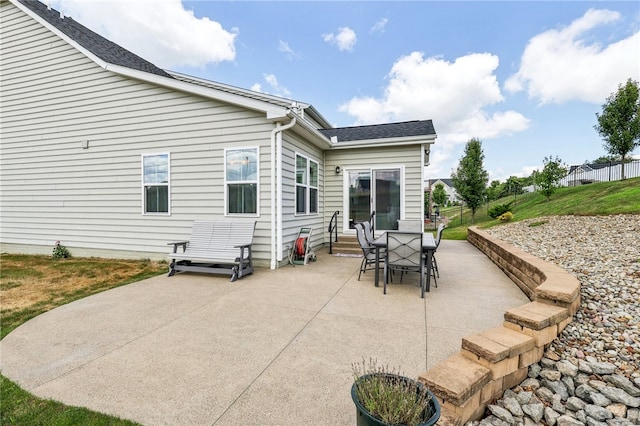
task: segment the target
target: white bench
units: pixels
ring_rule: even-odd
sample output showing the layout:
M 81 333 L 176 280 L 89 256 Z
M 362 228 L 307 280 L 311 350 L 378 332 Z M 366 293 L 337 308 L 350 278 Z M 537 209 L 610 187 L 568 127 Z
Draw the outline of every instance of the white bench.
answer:
M 171 261 L 170 265 L 169 276 L 181 271 L 185 271 L 220 274 L 230 274 L 233 281 L 253 272 L 253 265 L 251 248 L 256 221 L 241 221 L 219 220 L 215 221 L 194 221 L 189 241 L 167 243 L 173 246 L 173 252 L 167 256 Z M 182 252 L 178 253 L 178 247 L 182 247 Z

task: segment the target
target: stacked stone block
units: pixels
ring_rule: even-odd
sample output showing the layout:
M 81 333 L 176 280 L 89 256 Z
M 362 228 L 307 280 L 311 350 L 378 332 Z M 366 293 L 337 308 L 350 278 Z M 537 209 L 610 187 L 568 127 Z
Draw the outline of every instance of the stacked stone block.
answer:
M 419 376 L 418 380 L 427 385 L 438 398 L 442 407 L 441 425 L 462 425 L 468 421 L 480 418 L 489 404 L 509 389 L 519 384 L 527 378 L 529 366 L 540 361 L 546 348 L 570 322 L 580 303 L 580 284 L 577 279 L 557 266 L 545 262 L 509 244 L 494 238 L 475 227 L 470 227 L 467 239 L 482 251 L 516 283 L 532 302 L 507 310 L 504 315 L 504 321 L 501 326 L 468 336 L 463 338 L 460 351 Z

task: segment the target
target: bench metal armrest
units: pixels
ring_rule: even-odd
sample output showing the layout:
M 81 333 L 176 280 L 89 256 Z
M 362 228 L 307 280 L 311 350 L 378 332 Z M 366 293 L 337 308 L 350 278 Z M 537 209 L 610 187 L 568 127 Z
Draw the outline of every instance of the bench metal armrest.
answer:
M 186 248 L 189 243 L 188 241 L 181 241 L 179 242 L 175 242 L 167 243 L 167 245 L 173 245 L 173 253 L 177 253 L 177 248 L 182 245 L 183 253 L 186 251 Z

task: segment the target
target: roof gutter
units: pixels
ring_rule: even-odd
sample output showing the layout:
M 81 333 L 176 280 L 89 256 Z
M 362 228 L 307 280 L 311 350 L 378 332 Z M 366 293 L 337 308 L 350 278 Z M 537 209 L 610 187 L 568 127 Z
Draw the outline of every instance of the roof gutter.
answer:
M 285 126 L 278 121 L 275 128 L 271 132 L 270 144 L 271 152 L 270 162 L 271 166 L 270 180 L 271 194 L 271 205 L 270 216 L 271 224 L 270 228 L 271 242 L 270 269 L 276 269 L 277 265 L 277 260 L 281 260 L 282 234 L 282 133 L 295 125 L 297 120 L 295 116 Z M 278 248 L 280 248 L 280 254 L 278 254 Z

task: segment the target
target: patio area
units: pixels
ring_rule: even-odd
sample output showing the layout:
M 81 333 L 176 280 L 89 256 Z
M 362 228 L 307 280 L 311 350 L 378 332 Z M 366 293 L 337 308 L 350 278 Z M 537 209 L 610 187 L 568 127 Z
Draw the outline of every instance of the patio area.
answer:
M 528 302 L 527 298 L 488 258 L 466 241 L 444 241 L 438 248 L 437 256 L 440 275 L 437 285 L 421 299 L 416 276 L 405 277 L 403 284 L 390 284 L 384 296 L 381 287 L 374 287 L 374 270 L 367 271 L 358 282 L 359 258 L 335 257 L 320 249 L 317 261 L 305 266 L 288 266 L 272 271 L 258 267 L 254 273 L 231 284 L 229 277 L 179 273 L 171 278 L 161 276 L 108 291 L 65 305 L 31 320 L 0 341 L 2 373 L 36 395 L 105 412 L 146 424 L 233 425 L 354 425 L 355 409 L 351 399 L 352 363 L 373 357 L 381 364 L 399 368 L 412 379 L 459 350 L 461 337 L 502 324 L 504 310 Z

